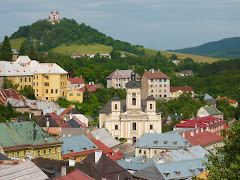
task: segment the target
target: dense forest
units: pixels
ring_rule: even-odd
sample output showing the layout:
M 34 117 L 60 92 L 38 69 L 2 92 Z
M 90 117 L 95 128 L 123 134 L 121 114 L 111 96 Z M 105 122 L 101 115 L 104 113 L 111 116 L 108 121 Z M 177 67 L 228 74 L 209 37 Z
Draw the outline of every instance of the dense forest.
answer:
M 239 58 L 240 56 L 240 37 L 231 37 L 233 38 L 228 38 L 217 41 L 206 43 L 202 45 L 196 47 L 186 48 L 182 49 L 174 50 L 174 52 L 179 52 L 183 53 L 190 54 L 205 56 L 217 58 L 228 59 L 235 58 Z
M 63 18 L 60 23 L 53 25 L 45 20 L 40 20 L 32 24 L 33 25 L 22 26 L 14 33 L 13 33 L 9 39 L 14 39 L 22 37 L 26 37 L 28 39 L 24 42 L 25 48 L 29 49 L 31 45 L 34 45 L 37 51 L 48 51 L 64 43 L 64 44 L 69 45 L 75 43 L 79 45 L 84 44 L 86 45 L 96 43 L 103 44 L 108 46 L 112 46 L 114 50 L 120 50 L 132 53 L 137 55 L 141 55 L 146 53 L 142 50 L 137 49 L 137 46 L 134 46 L 129 43 L 118 40 L 115 40 L 111 37 L 107 36 L 99 31 L 88 26 L 83 23 L 79 24 L 73 19 L 69 19 Z

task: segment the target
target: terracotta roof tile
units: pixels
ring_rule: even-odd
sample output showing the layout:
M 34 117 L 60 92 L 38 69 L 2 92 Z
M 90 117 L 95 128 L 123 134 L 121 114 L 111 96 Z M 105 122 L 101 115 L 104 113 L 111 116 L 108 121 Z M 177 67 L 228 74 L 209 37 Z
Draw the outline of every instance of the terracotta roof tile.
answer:
M 55 179 L 56 180 L 93 180 L 95 179 L 91 177 L 82 172 L 77 169 L 75 169 L 75 170 L 66 175 Z
M 118 69 L 116 70 L 108 76 L 106 77 L 109 78 L 131 78 L 131 73 L 134 71 L 130 70 L 120 70 Z M 137 78 L 141 78 L 140 77 L 137 73 L 136 76 Z
M 229 102 L 230 103 L 237 103 L 237 101 L 235 100 L 233 100 L 229 98 L 224 97 L 220 97 L 215 100 L 225 100 Z
M 100 86 L 95 84 L 90 84 L 92 85 L 86 84 L 85 87 L 83 87 L 79 89 L 78 90 L 78 91 L 83 92 L 85 92 L 86 87 L 87 88 L 89 92 L 93 92 L 97 90 L 96 89 L 100 88 L 104 88 Z
M 67 80 L 72 83 L 77 84 L 85 83 L 84 79 L 82 78 L 68 78 Z
M 149 79 L 170 79 L 167 75 L 160 71 L 154 71 L 152 74 L 152 71 L 145 71 L 143 75 L 144 76 L 145 76 Z
M 170 92 L 176 92 L 180 90 L 183 91 L 194 91 L 192 87 L 190 86 L 186 86 L 182 87 L 172 87 L 170 88 Z
M 59 116 L 55 113 L 53 112 L 54 113 L 49 113 L 45 116 L 49 115 L 60 127 L 70 127 L 70 125 L 69 124 L 64 121 L 66 120 L 64 120 Z

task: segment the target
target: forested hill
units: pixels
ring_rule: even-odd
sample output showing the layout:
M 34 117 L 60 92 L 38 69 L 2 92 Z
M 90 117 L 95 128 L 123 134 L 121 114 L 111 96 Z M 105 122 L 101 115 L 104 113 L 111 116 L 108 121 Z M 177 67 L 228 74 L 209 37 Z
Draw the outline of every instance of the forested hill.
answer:
M 217 58 L 229 59 L 234 58 L 239 58 L 240 56 L 240 37 L 231 37 L 233 38 L 228 38 L 217 41 L 206 43 L 202 45 L 195 47 L 173 50 L 174 52 L 178 52 L 190 54 L 205 56 Z
M 135 47 L 129 43 L 118 40 L 115 40 L 111 37 L 107 36 L 99 31 L 88 26 L 83 23 L 79 25 L 75 20 L 63 18 L 61 22 L 53 25 L 45 20 L 40 20 L 32 24 L 33 25 L 21 26 L 16 32 L 11 35 L 10 39 L 14 39 L 22 37 L 28 38 L 23 44 L 28 47 L 34 43 L 36 50 L 41 51 L 48 51 L 62 44 L 70 45 L 74 43 L 79 45 L 83 44 L 86 45 L 95 43 L 102 44 L 109 46 L 112 46 L 114 50 L 120 50 L 128 52 L 139 55 L 144 54 L 144 50 L 139 50 L 136 45 Z

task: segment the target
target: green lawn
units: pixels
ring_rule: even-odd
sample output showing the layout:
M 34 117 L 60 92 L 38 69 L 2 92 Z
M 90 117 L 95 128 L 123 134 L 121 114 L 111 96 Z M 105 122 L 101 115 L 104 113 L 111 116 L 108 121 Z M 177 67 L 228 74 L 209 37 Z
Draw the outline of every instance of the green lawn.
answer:
M 10 39 L 11 48 L 14 49 L 20 50 L 21 44 L 27 39 L 25 38 L 21 37 L 23 38 L 19 38 L 11 40 Z M 2 43 L 1 41 L 0 46 Z

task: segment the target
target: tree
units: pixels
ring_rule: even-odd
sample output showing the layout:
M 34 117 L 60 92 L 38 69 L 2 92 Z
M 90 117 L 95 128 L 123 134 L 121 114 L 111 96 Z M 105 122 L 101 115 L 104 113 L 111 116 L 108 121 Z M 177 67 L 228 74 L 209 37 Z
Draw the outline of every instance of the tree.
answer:
M 173 55 L 169 58 L 172 60 L 177 60 L 178 58 L 175 54 L 171 54 Z
M 11 61 L 12 59 L 12 53 L 11 46 L 9 41 L 8 36 L 5 36 L 3 43 L 1 48 L 0 55 L 1 60 Z
M 211 154 L 208 157 L 208 163 L 205 163 L 209 172 L 207 176 L 208 180 L 229 179 L 239 179 L 240 175 L 240 137 L 239 139 L 240 133 L 240 122 L 236 121 L 235 121 L 234 125 L 228 130 L 228 139 L 226 139 L 223 147 L 217 149 L 217 155 Z
M 13 84 L 13 81 L 9 79 L 8 79 L 6 76 L 3 80 L 2 88 L 4 89 L 8 89 L 11 88 L 15 90 L 17 90 L 17 89 L 19 86 L 19 84 Z
M 19 91 L 22 95 L 29 99 L 34 100 L 36 99 L 34 91 L 32 87 L 30 86 L 24 86 L 24 88 L 23 89 Z
M 28 55 L 30 59 L 34 59 L 34 60 L 38 59 L 37 56 L 36 52 L 33 45 L 31 45 L 30 48 Z
M 23 43 L 22 43 L 20 48 L 20 52 L 19 55 L 26 55 L 26 53 L 25 48 Z

